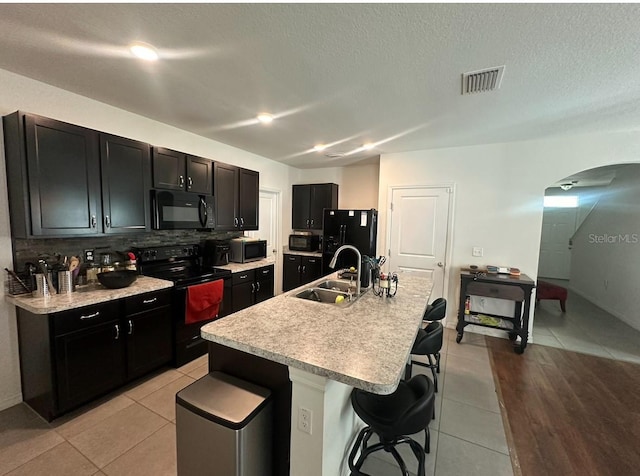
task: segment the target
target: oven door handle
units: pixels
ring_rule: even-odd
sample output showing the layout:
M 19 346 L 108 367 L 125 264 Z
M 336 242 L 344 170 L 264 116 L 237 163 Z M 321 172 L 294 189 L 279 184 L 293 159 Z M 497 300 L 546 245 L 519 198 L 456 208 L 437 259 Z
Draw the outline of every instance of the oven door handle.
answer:
M 202 284 L 209 282 L 213 282 L 218 280 L 225 279 L 221 277 L 219 278 L 210 279 L 212 278 L 206 278 L 196 282 L 191 282 L 193 283 L 177 286 L 175 286 L 174 289 L 179 291 L 184 290 L 190 287 L 191 286 Z
M 207 206 L 204 197 L 201 196 L 198 208 L 199 219 L 202 227 L 206 227 L 207 221 Z

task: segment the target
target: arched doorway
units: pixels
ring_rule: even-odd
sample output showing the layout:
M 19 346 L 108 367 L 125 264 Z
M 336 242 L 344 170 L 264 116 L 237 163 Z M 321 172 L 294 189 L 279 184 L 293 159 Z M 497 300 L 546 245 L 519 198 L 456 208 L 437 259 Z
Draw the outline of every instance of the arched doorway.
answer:
M 635 301 L 640 277 L 640 164 L 621 164 L 586 170 L 558 181 L 545 190 L 545 205 L 543 216 L 538 273 L 538 295 L 550 298 L 541 300 L 536 308 L 533 328 L 535 343 L 616 359 L 640 363 L 640 315 L 636 311 Z M 563 293 L 552 286 L 558 286 L 567 290 L 566 312 L 562 312 L 558 299 Z

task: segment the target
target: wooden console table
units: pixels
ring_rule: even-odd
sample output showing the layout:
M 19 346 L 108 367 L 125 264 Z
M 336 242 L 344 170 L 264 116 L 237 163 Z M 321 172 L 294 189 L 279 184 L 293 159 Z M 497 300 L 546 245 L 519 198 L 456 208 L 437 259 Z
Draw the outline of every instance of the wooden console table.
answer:
M 462 271 L 460 277 L 460 297 L 459 304 L 456 342 L 458 343 L 462 340 L 465 326 L 470 324 L 507 331 L 510 341 L 516 341 L 517 337 L 521 338 L 520 343 L 515 345 L 514 350 L 519 354 L 523 353 L 528 341 L 528 326 L 532 291 L 536 283 L 526 275 L 514 276 L 499 274 L 477 273 Z M 465 305 L 466 299 L 471 296 L 481 296 L 515 301 L 515 311 L 513 316 L 502 316 L 483 313 L 482 315 L 474 312 L 465 313 Z

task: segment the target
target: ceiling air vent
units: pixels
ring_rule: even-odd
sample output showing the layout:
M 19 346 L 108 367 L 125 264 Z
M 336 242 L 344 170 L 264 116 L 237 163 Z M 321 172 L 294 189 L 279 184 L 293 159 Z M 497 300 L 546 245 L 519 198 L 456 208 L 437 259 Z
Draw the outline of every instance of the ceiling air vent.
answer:
M 471 72 L 463 73 L 462 78 L 462 95 L 490 91 L 500 88 L 501 83 L 505 66 L 504 66 L 490 68 Z
M 347 155 L 344 153 L 329 153 L 325 154 L 325 157 L 332 159 L 336 159 L 345 157 Z

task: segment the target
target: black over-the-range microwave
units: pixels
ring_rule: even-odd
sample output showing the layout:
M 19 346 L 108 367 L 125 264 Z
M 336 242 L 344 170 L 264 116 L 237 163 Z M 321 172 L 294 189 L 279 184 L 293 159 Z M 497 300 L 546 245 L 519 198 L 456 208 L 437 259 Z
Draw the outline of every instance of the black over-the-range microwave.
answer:
M 168 191 L 152 190 L 151 194 L 152 212 L 152 227 L 159 230 L 168 229 L 213 229 L 215 226 L 213 195 L 200 195 L 193 193 Z

